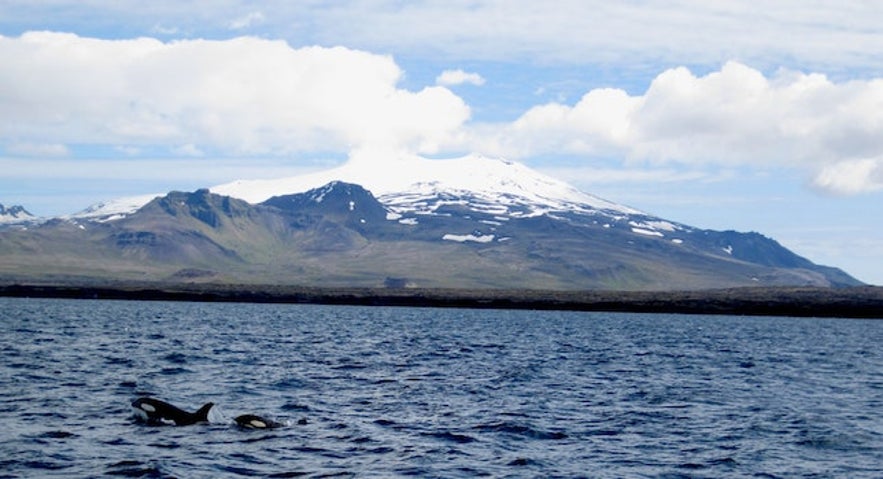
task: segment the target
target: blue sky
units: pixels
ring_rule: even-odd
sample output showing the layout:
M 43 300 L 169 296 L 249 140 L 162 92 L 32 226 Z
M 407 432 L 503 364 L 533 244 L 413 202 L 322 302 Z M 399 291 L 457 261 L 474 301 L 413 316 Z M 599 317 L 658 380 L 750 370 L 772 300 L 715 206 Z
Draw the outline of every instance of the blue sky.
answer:
M 0 1 L 0 204 L 21 204 L 40 216 L 72 213 L 103 199 L 181 189 L 190 190 L 238 179 L 288 176 L 340 164 L 354 150 L 379 146 L 439 157 L 475 152 L 517 160 L 599 196 L 697 227 L 761 232 L 814 261 L 842 268 L 864 281 L 883 285 L 883 31 L 883 4 L 863 1 L 780 0 L 762 5 L 743 1 L 410 1 L 128 1 Z

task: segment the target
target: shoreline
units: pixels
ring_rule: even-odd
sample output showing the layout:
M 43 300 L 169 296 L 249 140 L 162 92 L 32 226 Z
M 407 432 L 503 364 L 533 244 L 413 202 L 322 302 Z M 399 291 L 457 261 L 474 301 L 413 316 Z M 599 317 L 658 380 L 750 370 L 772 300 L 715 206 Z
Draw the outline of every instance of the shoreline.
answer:
M 769 288 L 744 288 L 680 291 L 611 291 L 491 290 L 357 288 L 311 287 L 280 285 L 191 284 L 177 283 L 118 283 L 98 284 L 8 283 L 0 285 L 0 297 L 27 297 L 84 299 L 270 303 L 466 308 L 627 312 L 640 313 L 720 314 L 729 315 L 764 316 L 824 317 L 883 319 L 883 287 L 867 286 L 844 288 L 791 287 Z

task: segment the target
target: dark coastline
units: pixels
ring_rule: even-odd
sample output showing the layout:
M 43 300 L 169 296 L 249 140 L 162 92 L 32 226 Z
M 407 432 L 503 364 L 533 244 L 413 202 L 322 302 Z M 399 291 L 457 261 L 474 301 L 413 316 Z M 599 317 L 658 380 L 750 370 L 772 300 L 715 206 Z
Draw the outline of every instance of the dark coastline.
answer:
M 199 302 L 306 303 L 318 304 L 514 309 L 628 312 L 813 317 L 871 318 L 883 320 L 883 287 L 868 286 L 847 288 L 744 288 L 692 291 L 570 291 L 418 289 L 358 288 L 325 288 L 267 285 L 189 284 L 160 283 L 56 284 L 0 283 L 0 296 L 87 299 L 190 301 Z

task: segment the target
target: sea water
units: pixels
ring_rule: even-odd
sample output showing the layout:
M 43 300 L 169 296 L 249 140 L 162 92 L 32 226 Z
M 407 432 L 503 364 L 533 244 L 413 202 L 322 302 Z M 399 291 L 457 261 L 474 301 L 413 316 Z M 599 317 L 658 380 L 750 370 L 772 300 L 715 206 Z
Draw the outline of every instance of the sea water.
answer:
M 883 477 L 883 321 L 832 319 L 451 309 L 0 298 L 0 477 L 459 477 L 719 478 L 724 477 Z M 144 425 L 135 419 L 129 404 L 139 396 L 154 396 L 193 412 L 205 402 L 216 402 L 208 424 L 181 427 Z M 245 413 L 259 414 L 285 425 L 274 430 L 244 430 L 232 418 Z

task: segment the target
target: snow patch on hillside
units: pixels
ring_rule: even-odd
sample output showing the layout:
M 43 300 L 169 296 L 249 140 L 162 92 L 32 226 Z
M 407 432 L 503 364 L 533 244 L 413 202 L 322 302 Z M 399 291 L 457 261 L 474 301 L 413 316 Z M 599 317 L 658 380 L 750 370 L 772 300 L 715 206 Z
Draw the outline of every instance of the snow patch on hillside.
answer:
M 479 235 L 477 236 L 472 234 L 464 235 L 446 234 L 441 238 L 444 240 L 458 242 L 462 243 L 465 242 L 488 243 L 494 240 L 495 235 Z
M 111 221 L 123 218 L 139 209 L 154 199 L 161 196 L 160 194 L 153 194 L 149 195 L 144 195 L 120 198 L 94 204 L 79 212 L 71 215 L 63 216 L 62 219 L 87 219 L 102 222 Z
M 643 235 L 648 236 L 655 236 L 662 237 L 665 235 L 662 233 L 657 231 L 644 229 L 635 227 L 632 227 L 631 230 L 634 233 Z

